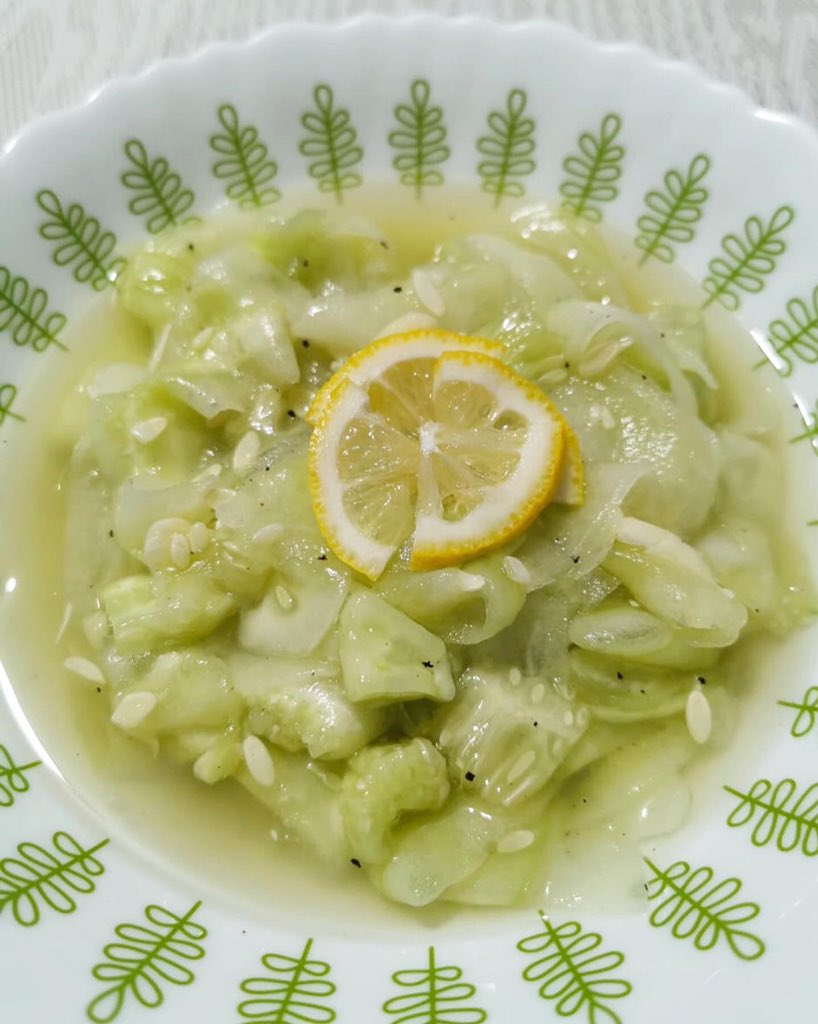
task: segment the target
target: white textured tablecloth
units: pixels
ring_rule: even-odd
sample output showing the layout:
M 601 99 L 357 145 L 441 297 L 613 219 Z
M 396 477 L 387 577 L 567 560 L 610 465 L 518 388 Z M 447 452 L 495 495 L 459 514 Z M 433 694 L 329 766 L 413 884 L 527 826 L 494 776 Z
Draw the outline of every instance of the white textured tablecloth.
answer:
M 506 21 L 545 16 L 572 25 L 599 39 L 640 41 L 662 54 L 696 63 L 714 77 L 735 83 L 765 106 L 797 113 L 818 125 L 818 0 L 482 0 L 415 0 L 199 0 L 0 0 L 0 140 L 5 140 L 34 116 L 80 102 L 109 77 L 136 72 L 158 58 L 191 53 L 213 40 L 246 38 L 273 24 L 289 19 L 338 20 L 371 10 L 392 16 L 421 11 L 451 15 L 480 14 Z

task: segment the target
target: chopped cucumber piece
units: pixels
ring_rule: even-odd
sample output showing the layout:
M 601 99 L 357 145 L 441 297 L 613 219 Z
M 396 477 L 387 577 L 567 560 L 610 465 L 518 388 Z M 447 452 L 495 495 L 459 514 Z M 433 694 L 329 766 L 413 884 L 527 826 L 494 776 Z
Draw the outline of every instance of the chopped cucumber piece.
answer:
M 246 411 L 248 404 L 248 388 L 238 373 L 222 370 L 203 371 L 200 369 L 182 368 L 163 378 L 162 383 L 167 392 L 207 420 L 212 420 L 221 413 Z
M 139 654 L 149 650 L 160 650 L 181 643 L 195 642 L 205 638 L 237 609 L 236 599 L 203 574 L 191 571 L 177 575 L 165 574 L 127 576 L 106 587 L 102 594 L 102 604 L 111 625 L 117 650 L 122 654 Z
M 242 717 L 245 705 L 241 695 L 232 685 L 226 663 L 216 656 L 190 647 L 182 652 L 172 651 L 159 655 L 145 674 L 130 687 L 130 692 L 146 692 L 154 694 L 158 703 L 146 720 L 146 725 L 152 731 L 159 733 L 181 729 L 234 728 Z
M 446 756 L 451 775 L 494 805 L 510 807 L 528 799 L 544 787 L 588 725 L 590 718 L 587 709 L 560 696 L 552 685 L 540 678 L 526 678 L 517 673 L 470 669 L 459 679 L 457 700 L 442 718 L 438 744 Z
M 124 308 L 158 333 L 164 330 L 169 323 L 194 321 L 193 329 L 200 326 L 191 297 L 187 289 L 195 260 L 189 251 L 182 249 L 174 253 L 157 251 L 151 247 L 138 251 L 131 256 L 117 280 L 117 291 Z
M 352 701 L 373 700 L 387 702 L 426 698 L 449 702 L 454 696 L 455 690 L 446 647 L 443 641 L 370 590 L 358 589 L 351 594 L 344 605 L 339 620 L 341 662 L 344 686 Z
M 225 780 L 234 774 L 240 766 L 242 753 L 241 743 L 236 735 L 230 734 L 225 736 L 221 736 L 200 753 L 193 764 L 193 772 L 196 778 L 209 785 Z
M 361 751 L 352 758 L 343 782 L 340 799 L 345 828 L 350 847 L 358 859 L 367 864 L 383 861 L 388 835 L 403 813 L 440 809 L 448 796 L 450 790 L 445 759 L 428 740 L 416 738 L 405 742 L 372 747 Z
M 295 566 L 286 573 L 276 574 L 273 584 L 259 605 L 242 613 L 239 625 L 239 642 L 244 649 L 253 653 L 267 655 L 307 655 L 318 646 L 336 622 L 349 586 L 348 575 L 322 563 L 316 562 L 309 566 Z
M 621 658 L 650 665 L 696 669 L 712 664 L 717 657 L 717 648 L 724 645 L 720 634 L 682 629 L 614 594 L 594 608 L 575 616 L 569 625 L 568 634 L 571 643 L 588 651 L 614 658 Z
M 695 671 L 681 672 L 597 655 L 575 648 L 569 655 L 571 680 L 576 688 L 577 698 L 590 709 L 596 719 L 612 722 L 624 722 L 649 720 L 683 712 L 688 694 L 695 687 L 698 675 Z
M 418 907 L 427 905 L 443 895 L 448 889 L 472 875 L 479 869 L 502 834 L 504 826 L 497 816 L 456 797 L 430 819 L 425 816 L 400 828 L 396 833 L 390 848 L 390 856 L 382 870 L 372 872 L 371 877 L 384 894 L 398 902 Z
M 521 902 L 546 862 L 547 854 L 535 835 L 527 828 L 508 830 L 499 841 L 501 852 L 492 852 L 473 874 L 447 889 L 443 895 L 444 901 L 481 906 L 512 906 Z M 504 840 L 509 844 L 508 852 L 502 848 Z M 519 848 L 515 848 L 520 844 L 527 844 Z
M 340 665 L 315 659 L 266 658 L 245 654 L 235 654 L 229 660 L 232 681 L 250 705 L 249 726 L 256 734 L 265 736 L 271 743 L 290 751 L 307 750 L 312 758 L 338 761 L 348 758 L 383 733 L 389 722 L 387 710 L 362 704 L 353 704 L 344 693 L 340 680 Z
M 301 755 L 277 750 L 272 753 L 274 768 L 274 779 L 270 785 L 261 785 L 244 766 L 235 774 L 239 782 L 257 799 L 273 812 L 284 833 L 280 838 L 291 838 L 302 842 L 323 860 L 339 866 L 347 862 L 350 856 L 339 803 L 339 777 L 333 773 L 321 768 Z
M 208 498 L 213 485 L 211 481 L 170 484 L 151 476 L 140 475 L 126 479 L 117 492 L 114 509 L 114 534 L 120 545 L 138 557 L 143 558 L 146 537 L 153 524 L 162 519 L 185 519 L 189 525 L 197 521 L 210 522 L 211 513 Z
M 460 644 L 476 644 L 494 636 L 514 621 L 525 601 L 525 587 L 510 578 L 504 570 L 504 555 L 494 555 L 467 563 L 461 568 L 454 567 L 424 572 L 407 571 L 405 566 L 394 566 L 379 579 L 376 589 L 388 602 L 448 642 Z
M 747 611 L 735 595 L 719 586 L 706 563 L 694 549 L 670 535 L 676 542 L 675 547 L 659 548 L 637 547 L 627 543 L 616 543 L 603 564 L 605 569 L 621 581 L 644 608 L 662 617 L 665 622 L 700 633 L 711 646 L 728 646 L 735 642 L 747 620 Z M 656 530 L 660 535 L 668 532 Z

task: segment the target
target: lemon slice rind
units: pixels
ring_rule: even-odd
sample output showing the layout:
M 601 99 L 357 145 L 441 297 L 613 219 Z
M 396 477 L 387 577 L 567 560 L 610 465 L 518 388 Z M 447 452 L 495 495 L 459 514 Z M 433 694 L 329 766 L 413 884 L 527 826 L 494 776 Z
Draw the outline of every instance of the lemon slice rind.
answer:
M 585 481 L 583 463 L 579 441 L 575 433 L 565 419 L 561 415 L 565 442 L 565 453 L 562 473 L 557 487 L 550 500 L 554 503 L 567 505 L 575 507 L 580 506 L 584 503 L 585 491 Z
M 505 347 L 499 342 L 479 337 L 459 335 L 453 332 L 435 329 L 414 331 L 381 338 L 355 353 L 325 382 L 315 395 L 306 413 L 306 422 L 315 427 L 331 402 L 336 389 L 346 380 L 352 379 L 362 386 L 372 383 L 387 370 L 404 361 L 425 358 L 437 358 L 446 352 L 461 349 L 481 351 L 493 356 L 501 356 Z
M 336 454 L 345 427 L 354 416 L 364 410 L 369 402 L 366 390 L 348 378 L 339 382 L 333 392 L 331 405 L 326 408 L 310 440 L 309 457 L 309 478 L 313 509 L 319 528 L 332 549 L 341 560 L 372 580 L 377 579 L 398 546 L 383 544 L 357 528 L 347 515 L 343 502 L 344 488 L 338 474 Z

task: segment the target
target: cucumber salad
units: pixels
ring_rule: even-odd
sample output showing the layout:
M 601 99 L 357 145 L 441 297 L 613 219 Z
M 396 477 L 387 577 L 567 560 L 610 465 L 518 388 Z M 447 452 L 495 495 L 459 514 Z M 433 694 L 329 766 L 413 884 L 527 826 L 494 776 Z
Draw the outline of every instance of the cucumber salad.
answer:
M 554 895 L 556 847 L 570 834 L 575 851 L 625 837 L 635 844 L 679 826 L 686 815 L 686 766 L 728 743 L 742 695 L 746 655 L 764 636 L 784 637 L 815 607 L 805 559 L 780 517 L 787 485 L 778 407 L 719 332 L 728 317 L 705 308 L 692 283 L 639 269 L 592 229 L 533 203 L 491 220 L 304 209 L 287 217 L 257 214 L 185 224 L 135 250 L 117 281 L 115 304 L 139 337 L 139 357 L 96 365 L 79 387 L 75 446 L 61 484 L 66 499 L 65 596 L 72 622 L 62 641 L 66 669 L 96 685 L 112 724 L 155 755 L 184 763 L 203 786 L 241 785 L 269 809 L 271 841 L 312 850 L 317 870 L 362 873 L 387 899 L 418 907 L 440 900 L 503 906 Z

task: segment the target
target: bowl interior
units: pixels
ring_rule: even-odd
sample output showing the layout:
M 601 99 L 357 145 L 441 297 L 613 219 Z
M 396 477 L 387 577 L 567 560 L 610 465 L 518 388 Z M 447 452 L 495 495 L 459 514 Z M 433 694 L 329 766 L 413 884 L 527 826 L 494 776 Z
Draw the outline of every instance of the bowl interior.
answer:
M 383 20 L 371 18 L 341 27 L 283 27 L 245 46 L 215 47 L 193 60 L 162 63 L 138 79 L 113 83 L 84 108 L 51 117 L 25 131 L 0 161 L 0 441 L 0 472 L 18 474 L 32 436 L 47 425 L 59 383 L 78 363 L 74 342 L 92 303 L 103 301 L 131 245 L 164 228 L 220 208 L 256 204 L 272 212 L 314 203 L 358 209 L 379 192 L 410 209 L 457 204 L 464 193 L 475 210 L 551 199 L 632 239 L 651 273 L 679 266 L 705 287 L 703 305 L 723 324 L 734 313 L 762 350 L 747 349 L 747 361 L 792 395 L 793 506 L 799 522 L 812 522 L 817 501 L 815 450 L 818 297 L 812 243 L 818 229 L 818 143 L 809 128 L 757 110 L 739 94 L 632 47 L 604 47 L 547 24 L 502 28 L 484 21 Z M 97 756 L 81 757 L 77 766 L 44 702 L 26 703 L 25 674 L 46 671 L 47 655 L 32 654 L 42 630 L 60 626 L 53 600 L 40 621 L 17 619 L 25 651 L 4 633 L 7 707 L 0 711 L 0 739 L 21 763 L 44 762 L 56 770 L 15 774 L 32 785 L 16 792 L 6 848 L 59 830 L 82 835 L 87 850 L 107 837 L 119 917 L 128 913 L 128 887 L 144 901 L 184 909 L 204 899 L 214 945 L 237 939 L 244 961 L 278 942 L 284 949 L 314 937 L 344 983 L 343 1018 L 365 1020 L 390 997 L 390 972 L 414 964 L 419 951 L 444 944 L 452 964 L 467 964 L 487 1006 L 507 1007 L 533 1021 L 540 1002 L 520 980 L 524 954 L 544 927 L 532 911 L 431 911 L 422 915 L 379 904 L 357 886 L 313 881 L 312 868 L 291 864 L 293 884 L 277 889 L 274 869 L 254 862 L 270 890 L 261 900 L 235 877 L 241 842 L 238 826 L 235 847 L 206 848 L 206 817 L 192 830 L 173 829 L 174 811 L 143 806 L 138 785 L 112 798 L 96 782 Z M 698 950 L 674 942 L 668 965 L 647 971 L 653 936 L 645 912 L 625 911 L 613 896 L 589 910 L 564 910 L 623 954 L 639 991 L 622 1004 L 622 1018 L 661 1005 L 669 1021 L 684 1021 L 708 987 L 715 1007 L 768 1005 L 769 980 L 804 963 L 810 913 L 808 859 L 793 851 L 793 872 L 783 872 L 785 845 L 726 825 L 738 799 L 761 781 L 793 778 L 809 803 L 814 772 L 808 737 L 813 719 L 808 694 L 818 635 L 810 629 L 759 660 L 738 740 L 727 752 L 700 764 L 690 823 L 648 853 L 662 867 L 683 862 L 739 881 L 764 910 L 765 968 L 736 978 L 743 947 L 713 952 L 714 974 L 699 971 Z M 100 948 L 113 920 L 110 913 L 82 925 Z M 63 971 L 66 992 L 77 988 L 71 970 L 87 972 L 88 948 Z M 9 565 L 22 510 L 0 544 Z M 215 979 L 195 992 L 204 1007 L 223 990 Z M 358 950 L 367 950 L 377 981 L 366 981 Z M 39 951 L 56 950 L 62 941 L 52 925 Z M 426 119 L 424 157 L 416 148 L 420 115 Z M 679 993 L 678 1005 L 667 1008 L 668 985 Z M 47 1005 L 28 991 L 20 1005 Z M 807 540 L 813 565 L 818 559 L 814 533 Z M 679 991 L 680 976 L 691 978 L 690 991 Z

